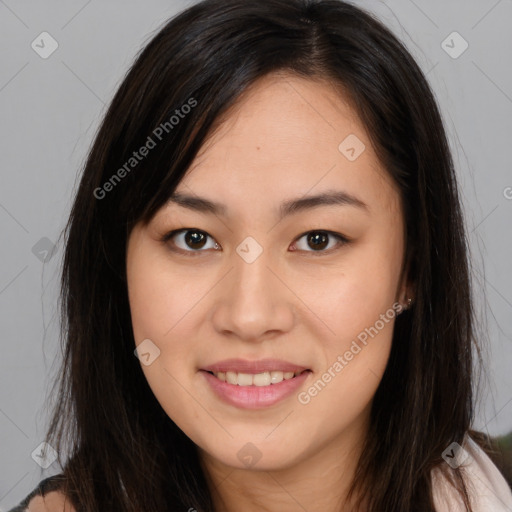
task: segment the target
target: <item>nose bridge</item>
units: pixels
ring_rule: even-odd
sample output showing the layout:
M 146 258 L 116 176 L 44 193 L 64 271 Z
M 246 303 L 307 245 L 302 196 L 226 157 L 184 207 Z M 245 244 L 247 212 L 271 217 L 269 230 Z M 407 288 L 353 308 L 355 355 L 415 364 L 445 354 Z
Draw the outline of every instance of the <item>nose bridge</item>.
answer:
M 245 239 L 232 254 L 232 270 L 226 277 L 229 281 L 220 289 L 215 308 L 214 320 L 215 328 L 220 332 L 230 332 L 242 339 L 258 340 L 266 331 L 286 331 L 292 326 L 293 316 L 285 288 L 270 269 L 276 266 L 272 259 L 271 251 L 265 249 L 253 239 Z
M 270 251 L 265 249 L 253 237 L 247 237 L 236 249 L 236 254 L 233 255 L 234 261 L 233 260 L 234 267 L 233 278 L 235 282 L 236 293 L 239 294 L 238 301 L 243 303 L 243 300 L 253 301 L 259 298 L 263 298 L 267 299 L 267 304 L 270 297 L 265 297 L 273 288 L 275 278 L 269 268 L 271 265 Z

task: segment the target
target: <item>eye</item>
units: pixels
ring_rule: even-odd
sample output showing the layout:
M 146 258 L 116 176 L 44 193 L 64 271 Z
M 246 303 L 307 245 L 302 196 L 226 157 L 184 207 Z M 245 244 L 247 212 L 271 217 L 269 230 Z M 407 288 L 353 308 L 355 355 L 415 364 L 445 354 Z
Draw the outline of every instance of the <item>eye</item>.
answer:
M 184 228 L 186 229 L 175 230 L 168 233 L 162 238 L 162 242 L 167 243 L 172 240 L 172 244 L 178 248 L 177 252 L 185 253 L 188 255 L 193 255 L 193 253 L 204 252 L 200 249 L 219 249 L 220 247 L 218 243 L 214 242 L 208 248 L 207 243 L 208 238 L 212 238 L 207 233 L 199 229 L 193 228 Z M 172 250 L 176 250 L 173 247 Z
M 295 248 L 301 240 L 304 239 L 308 247 L 313 248 L 313 251 L 303 247 L 298 247 L 299 250 L 303 250 L 307 252 L 328 253 L 337 248 L 350 242 L 348 238 L 338 233 L 324 230 L 317 230 L 313 231 L 310 231 L 299 237 L 295 243 Z M 329 241 L 329 236 L 337 240 L 331 245 Z
M 171 241 L 171 250 L 185 254 L 188 256 L 193 256 L 197 253 L 206 252 L 201 249 L 220 249 L 220 245 L 205 231 L 195 228 L 185 228 L 172 231 L 163 236 L 161 241 L 167 244 Z M 338 233 L 325 230 L 313 230 L 305 233 L 298 238 L 292 247 L 291 251 L 301 250 L 301 251 L 324 254 L 329 253 L 339 247 L 349 243 L 350 239 Z M 299 242 L 304 238 L 307 245 L 300 247 Z M 213 240 L 208 248 L 208 239 Z

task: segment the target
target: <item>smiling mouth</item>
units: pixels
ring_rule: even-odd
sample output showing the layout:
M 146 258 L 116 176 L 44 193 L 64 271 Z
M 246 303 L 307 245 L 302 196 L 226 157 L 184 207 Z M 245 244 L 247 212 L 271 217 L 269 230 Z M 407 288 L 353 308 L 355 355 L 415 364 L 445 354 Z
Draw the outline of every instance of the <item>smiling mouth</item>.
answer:
M 207 373 L 211 374 L 221 381 L 229 384 L 241 386 L 256 386 L 260 387 L 278 384 L 286 380 L 292 379 L 306 372 L 310 372 L 310 370 L 304 370 L 300 371 L 294 372 L 272 371 L 269 371 L 253 374 L 238 372 L 233 372 L 229 371 L 225 372 L 219 372 L 207 371 Z

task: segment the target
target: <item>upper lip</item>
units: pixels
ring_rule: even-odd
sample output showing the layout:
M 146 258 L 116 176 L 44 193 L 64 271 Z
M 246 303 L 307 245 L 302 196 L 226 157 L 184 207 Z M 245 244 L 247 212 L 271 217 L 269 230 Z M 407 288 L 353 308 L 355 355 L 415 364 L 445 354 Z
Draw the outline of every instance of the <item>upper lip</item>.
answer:
M 308 369 L 307 368 L 287 361 L 275 359 L 264 359 L 252 361 L 241 359 L 227 359 L 201 368 L 202 370 L 216 373 L 217 372 L 227 372 L 229 371 L 239 373 L 255 374 L 274 371 L 293 372 L 301 372 Z

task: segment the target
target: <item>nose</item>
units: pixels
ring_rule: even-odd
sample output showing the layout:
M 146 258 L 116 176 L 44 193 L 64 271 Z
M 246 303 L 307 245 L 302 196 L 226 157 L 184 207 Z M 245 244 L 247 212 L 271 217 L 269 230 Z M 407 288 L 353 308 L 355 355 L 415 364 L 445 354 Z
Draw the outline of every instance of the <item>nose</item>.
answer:
M 286 285 L 286 277 L 279 272 L 279 265 L 273 265 L 265 250 L 257 259 L 249 263 L 235 252 L 232 258 L 233 268 L 228 273 L 217 288 L 217 292 L 214 298 L 214 310 L 212 318 L 214 327 L 220 334 L 245 341 L 260 342 L 291 330 L 294 323 L 294 316 L 293 293 Z

